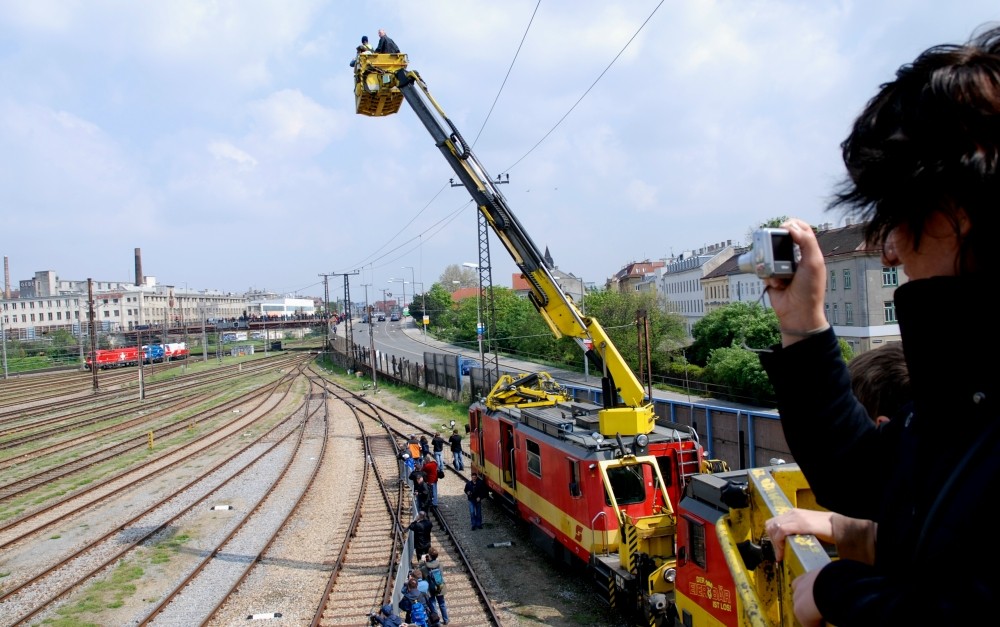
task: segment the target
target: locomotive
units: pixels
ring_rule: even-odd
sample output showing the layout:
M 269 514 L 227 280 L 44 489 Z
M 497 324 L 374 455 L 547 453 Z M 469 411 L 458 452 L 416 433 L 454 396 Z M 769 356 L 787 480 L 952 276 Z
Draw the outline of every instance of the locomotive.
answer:
M 97 367 L 102 370 L 139 365 L 139 346 L 134 346 L 112 349 L 99 349 L 95 352 Z M 184 359 L 189 355 L 189 350 L 184 342 L 178 343 L 142 345 L 142 357 L 145 364 Z M 85 361 L 85 369 L 90 370 L 93 366 L 92 355 L 88 354 Z
M 483 474 L 496 502 L 529 524 L 533 542 L 556 560 L 585 569 L 599 597 L 640 624 L 671 624 L 675 617 L 673 597 L 676 563 L 675 546 L 676 520 L 671 504 L 677 503 L 692 475 L 705 471 L 709 465 L 693 428 L 675 423 L 656 424 L 649 432 L 622 434 L 620 430 L 608 439 L 602 432 L 599 405 L 565 398 L 552 405 L 536 407 L 499 406 L 490 409 L 488 400 L 473 405 L 469 412 L 473 468 Z

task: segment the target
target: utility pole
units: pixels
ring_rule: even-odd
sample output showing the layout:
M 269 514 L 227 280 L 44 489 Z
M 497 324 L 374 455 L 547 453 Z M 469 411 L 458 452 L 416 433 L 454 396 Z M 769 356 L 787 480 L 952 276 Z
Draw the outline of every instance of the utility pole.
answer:
M 368 287 L 372 284 L 362 284 L 365 289 L 365 316 L 367 316 L 368 322 L 369 341 L 370 347 L 370 358 L 372 373 L 373 392 L 377 392 L 377 370 L 376 366 L 377 364 L 374 346 L 373 331 L 373 326 L 371 313 L 371 309 L 368 303 Z
M 207 339 L 206 324 L 205 311 L 203 303 L 199 301 L 199 312 L 201 320 L 201 338 L 203 351 L 203 362 L 208 362 L 207 343 Z
M 345 325 L 346 350 L 349 356 L 353 355 L 353 317 L 352 304 L 350 299 L 349 276 L 359 274 L 358 270 L 350 273 L 330 273 L 330 276 L 344 276 Z
M 92 381 L 92 386 L 95 393 L 99 390 L 98 378 L 97 373 L 98 367 L 96 353 L 97 336 L 94 321 L 95 317 L 93 291 L 93 282 L 91 278 L 88 278 L 88 307 L 90 343 Z
M 0 313 L 0 340 L 2 340 L 2 356 L 4 379 L 8 379 L 8 368 L 6 346 L 7 341 L 6 332 L 4 325 L 4 314 Z M 5 307 L 6 303 L 4 303 Z
M 331 273 L 321 273 L 317 276 L 323 277 L 324 285 L 324 309 L 325 331 L 324 353 L 329 350 L 330 342 L 329 334 L 330 326 L 329 293 L 328 278 L 334 275 Z

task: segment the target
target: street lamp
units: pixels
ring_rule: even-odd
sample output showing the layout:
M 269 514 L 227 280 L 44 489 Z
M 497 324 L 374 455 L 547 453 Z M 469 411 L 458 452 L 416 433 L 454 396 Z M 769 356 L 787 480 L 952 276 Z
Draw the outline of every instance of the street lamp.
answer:
M 484 326 L 482 320 L 482 306 L 481 302 L 482 290 L 482 278 L 480 265 L 468 262 L 464 262 L 462 266 L 477 270 L 478 275 L 477 306 L 477 335 L 481 367 L 485 368 L 485 357 L 483 347 Z
M 414 267 L 410 266 L 404 266 L 400 269 L 411 269 L 411 281 L 410 283 L 413 287 L 412 291 L 412 295 L 415 296 L 415 287 L 416 283 L 415 280 Z M 405 282 L 404 285 L 404 307 L 406 306 L 405 299 Z
M 406 307 L 406 303 L 405 286 L 407 282 L 402 278 L 389 278 L 388 281 L 390 283 L 397 282 L 402 283 L 403 287 L 403 298 L 402 307 L 404 308 Z M 400 312 L 401 318 L 403 313 L 401 310 Z

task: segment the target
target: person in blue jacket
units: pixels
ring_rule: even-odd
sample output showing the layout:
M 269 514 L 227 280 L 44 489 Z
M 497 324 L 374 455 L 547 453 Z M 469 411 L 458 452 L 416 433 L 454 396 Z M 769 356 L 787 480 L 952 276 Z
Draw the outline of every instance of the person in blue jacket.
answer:
M 781 344 L 759 356 L 776 392 L 784 435 L 820 505 L 841 514 L 877 522 L 874 564 L 841 558 L 792 581 L 794 614 L 802 625 L 975 625 L 1000 594 L 1000 545 L 984 533 L 993 511 L 992 495 L 1000 485 L 1000 422 L 996 373 L 992 365 L 1000 351 L 997 332 L 983 315 L 992 310 L 993 261 L 1000 209 L 1000 27 L 981 31 L 965 44 L 934 46 L 901 67 L 866 105 L 841 148 L 849 176 L 831 204 L 865 223 L 867 244 L 882 250 L 885 272 L 900 266 L 908 279 L 886 304 L 888 325 L 897 321 L 913 392 L 912 413 L 877 427 L 854 395 L 834 330 L 825 318 L 826 266 L 812 227 L 796 218 L 784 223 L 802 258 L 791 280 L 767 279 L 767 290 L 781 329 Z

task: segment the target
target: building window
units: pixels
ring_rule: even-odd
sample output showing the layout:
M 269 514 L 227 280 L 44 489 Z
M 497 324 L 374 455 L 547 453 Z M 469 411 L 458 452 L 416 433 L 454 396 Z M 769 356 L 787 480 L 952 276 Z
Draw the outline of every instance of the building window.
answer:
M 882 283 L 883 287 L 898 286 L 898 272 L 896 267 L 882 267 Z
M 851 273 L 850 269 L 843 269 L 843 290 L 850 290 L 852 285 L 851 284 Z
M 832 324 L 835 325 L 839 324 L 838 308 L 838 304 L 834 303 L 833 305 Z
M 845 303 L 845 325 L 854 325 L 853 314 L 853 303 L 847 302 L 849 303 Z
M 527 462 L 527 468 L 529 472 L 537 477 L 541 478 L 541 464 L 540 449 L 538 444 L 530 440 L 526 440 Z
M 836 291 L 836 271 L 831 269 L 830 274 L 830 290 L 832 291 Z
M 895 323 L 896 319 L 895 306 L 894 301 L 884 301 L 883 307 L 884 311 L 884 321 L 887 323 Z

